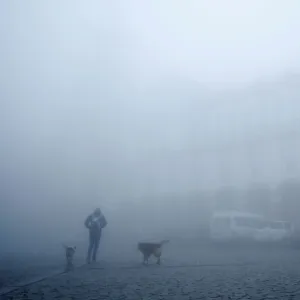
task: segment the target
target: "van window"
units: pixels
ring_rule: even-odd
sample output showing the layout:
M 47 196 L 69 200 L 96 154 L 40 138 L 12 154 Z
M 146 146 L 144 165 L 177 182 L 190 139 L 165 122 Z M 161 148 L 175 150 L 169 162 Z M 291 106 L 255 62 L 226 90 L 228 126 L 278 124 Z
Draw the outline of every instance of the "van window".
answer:
M 217 217 L 215 218 L 213 223 L 215 227 L 220 228 L 226 227 L 230 227 L 230 218 L 228 217 Z
M 261 220 L 257 218 L 245 217 L 235 217 L 234 219 L 237 226 L 253 228 L 257 229 L 261 229 L 265 227 L 266 223 Z
M 270 222 L 269 226 L 271 227 L 269 228 L 276 229 L 283 229 L 284 227 L 282 222 Z

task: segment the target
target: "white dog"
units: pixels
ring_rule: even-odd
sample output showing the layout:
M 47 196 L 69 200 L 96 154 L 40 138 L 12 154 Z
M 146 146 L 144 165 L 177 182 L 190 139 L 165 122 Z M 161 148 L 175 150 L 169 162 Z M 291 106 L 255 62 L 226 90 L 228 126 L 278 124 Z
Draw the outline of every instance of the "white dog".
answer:
M 76 246 L 67 246 L 63 245 L 64 249 L 65 249 L 66 265 L 65 270 L 66 272 L 70 271 L 74 269 L 74 266 L 73 261 L 76 250 Z

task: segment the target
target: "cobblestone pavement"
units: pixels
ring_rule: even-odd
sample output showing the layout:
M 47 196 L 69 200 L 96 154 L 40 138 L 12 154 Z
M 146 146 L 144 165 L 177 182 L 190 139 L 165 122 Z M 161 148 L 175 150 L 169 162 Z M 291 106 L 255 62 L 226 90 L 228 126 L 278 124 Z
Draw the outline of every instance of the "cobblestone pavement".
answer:
M 144 267 L 137 263 L 110 267 L 99 264 L 80 268 L 71 273 L 57 276 L 29 286 L 21 288 L 2 297 L 3 300 L 10 299 L 78 299 L 82 300 L 95 299 L 176 299 L 300 299 L 300 255 L 298 260 L 297 252 L 286 253 L 276 252 L 259 254 L 251 252 L 254 257 L 252 261 L 240 261 L 235 263 L 226 256 L 222 264 L 220 260 L 213 265 L 213 256 L 207 264 L 192 264 L 177 263 L 165 260 L 165 264 L 161 266 L 151 265 Z M 243 256 L 249 259 L 250 252 Z M 232 257 L 236 257 L 236 253 L 232 253 Z

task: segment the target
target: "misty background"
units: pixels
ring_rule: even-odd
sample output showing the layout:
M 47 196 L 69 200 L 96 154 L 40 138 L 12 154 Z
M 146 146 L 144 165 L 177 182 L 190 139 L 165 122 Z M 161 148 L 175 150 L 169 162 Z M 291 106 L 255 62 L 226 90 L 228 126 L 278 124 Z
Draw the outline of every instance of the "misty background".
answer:
M 136 244 L 137 240 L 183 237 L 200 238 L 206 235 L 210 214 L 217 209 L 240 209 L 254 211 L 270 217 L 298 222 L 299 216 L 300 176 L 299 152 L 300 148 L 300 101 L 300 41 L 297 37 L 300 26 L 298 1 L 195 1 L 94 1 L 9 1 L 0 2 L 0 52 L 1 146 L 0 189 L 1 193 L 0 226 L 1 252 L 46 251 L 60 251 L 61 242 L 86 245 L 87 233 L 83 226 L 84 219 L 97 207 L 101 207 L 109 223 L 104 232 L 103 245 Z

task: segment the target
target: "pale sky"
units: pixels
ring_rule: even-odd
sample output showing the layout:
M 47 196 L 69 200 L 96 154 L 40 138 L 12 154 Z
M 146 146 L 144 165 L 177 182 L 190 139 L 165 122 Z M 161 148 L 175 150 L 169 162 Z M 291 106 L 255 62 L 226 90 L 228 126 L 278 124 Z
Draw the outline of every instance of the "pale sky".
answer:
M 86 214 L 104 198 L 122 197 L 127 194 L 148 195 L 165 192 L 176 193 L 228 184 L 245 185 L 254 180 L 279 182 L 283 177 L 280 154 L 270 154 L 271 150 L 279 147 L 268 142 L 274 133 L 299 127 L 299 78 L 291 85 L 285 76 L 300 72 L 300 29 L 300 0 L 147 0 L 0 0 L 0 93 L 1 147 L 0 151 L 1 201 L 7 206 L 0 219 L 7 216 L 2 229 L 14 227 L 18 237 L 27 237 L 39 229 L 41 236 L 45 236 L 44 228 L 37 228 L 41 218 L 48 217 L 47 224 L 52 226 L 54 214 L 57 228 L 50 230 L 54 235 L 63 228 L 65 223 L 82 227 L 82 221 Z M 299 165 L 298 146 L 291 143 L 286 155 L 290 164 Z M 247 157 L 247 147 L 238 142 L 254 139 L 253 164 Z M 251 166 L 263 164 L 263 171 L 259 171 L 260 179 L 251 173 Z M 22 221 L 17 223 L 9 217 L 13 214 Z M 261 84 L 262 90 L 253 87 L 256 82 Z M 74 216 L 66 222 L 65 214 Z M 300 167 L 294 174 L 300 174 Z M 33 235 L 32 240 L 40 241 Z
M 184 124 L 195 119 L 201 118 L 203 126 L 197 125 L 206 131 L 207 135 L 212 135 L 210 128 L 219 135 L 223 128 L 231 128 L 229 134 L 239 128 L 234 125 L 250 116 L 247 105 L 214 108 L 214 117 L 203 110 L 182 110 L 182 101 L 176 104 L 174 99 L 156 99 L 147 96 L 127 97 L 123 94 L 125 86 L 142 87 L 168 83 L 171 91 L 179 81 L 172 82 L 172 78 L 196 79 L 201 87 L 218 88 L 247 86 L 259 81 L 279 80 L 287 74 L 298 72 L 300 65 L 300 40 L 297 35 L 300 30 L 299 2 L 295 0 L 284 1 L 266 0 L 241 1 L 237 0 L 185 1 L 158 0 L 146 1 L 131 0 L 125 1 L 82 1 L 68 0 L 44 1 L 34 0 L 22 1 L 0 1 L 1 43 L 0 54 L 1 97 L 4 109 L 13 112 L 9 120 L 13 124 L 14 120 L 20 123 L 24 121 L 31 132 L 39 132 L 40 138 L 47 134 L 54 138 L 61 127 L 69 129 L 69 136 L 84 136 L 86 143 L 92 139 L 93 133 L 104 136 L 107 131 L 100 129 L 108 127 L 114 132 L 119 131 L 116 140 L 129 144 L 133 147 L 143 144 L 147 147 L 164 142 L 168 145 L 170 139 L 178 140 Z M 278 112 L 288 111 L 282 118 L 288 119 L 295 110 L 290 104 L 268 115 L 273 123 L 279 119 Z M 257 118 L 252 123 L 258 127 L 263 126 L 257 121 L 266 119 L 264 114 L 268 105 L 261 111 L 256 103 L 251 110 Z M 171 104 L 172 108 L 169 125 L 165 121 Z M 206 96 L 196 95 L 198 102 L 207 101 Z M 221 126 L 214 120 L 223 120 L 226 124 Z M 282 97 L 297 99 L 289 90 L 290 95 Z M 263 96 L 248 95 L 248 98 L 256 99 Z M 125 135 L 135 136 L 135 143 Z M 161 132 L 165 132 L 159 143 L 158 140 Z M 83 129 L 82 120 L 89 120 L 85 124 Z M 263 103 L 270 96 L 264 95 Z M 234 98 L 246 96 L 242 93 Z M 221 95 L 229 100 L 231 96 Z M 225 113 L 233 109 L 232 114 Z
M 88 170 L 98 159 L 100 150 L 107 163 L 109 156 L 114 163 L 118 155 L 123 159 L 130 157 L 134 159 L 148 155 L 148 151 L 160 151 L 193 147 L 197 148 L 207 141 L 222 143 L 239 135 L 247 138 L 249 134 L 258 135 L 270 128 L 276 131 L 281 125 L 298 116 L 298 91 L 285 90 L 281 95 L 266 94 L 254 95 L 247 91 L 235 94 L 222 94 L 223 100 L 229 100 L 233 97 L 240 101 L 240 106 L 235 103 L 206 107 L 184 105 L 190 97 L 183 94 L 176 100 L 176 92 L 156 99 L 145 94 L 123 93 L 126 87 L 141 87 L 169 83 L 169 91 L 176 87 L 171 78 L 184 78 L 198 80 L 200 89 L 207 86 L 212 89 L 228 87 L 242 88 L 259 81 L 279 80 L 287 74 L 299 72 L 300 63 L 300 40 L 297 35 L 300 30 L 300 20 L 298 16 L 300 5 L 298 1 L 237 0 L 183 1 L 159 0 L 145 1 L 132 0 L 124 1 L 74 1 L 9 0 L 0 2 L 0 36 L 1 40 L 0 57 L 1 99 L 2 113 L 7 113 L 6 123 L 7 133 L 8 156 L 15 152 L 22 156 L 28 155 L 33 160 L 45 162 L 44 155 L 49 152 L 58 163 L 69 160 L 70 167 L 80 163 Z M 195 93 L 198 103 L 209 102 L 205 96 Z M 243 101 L 245 96 L 252 100 L 251 105 Z
M 42 68 L 46 67 L 49 77 L 54 68 L 60 66 L 60 75 L 67 85 L 77 75 L 68 73 L 73 70 L 78 72 L 81 68 L 88 68 L 90 64 L 102 64 L 100 54 L 106 51 L 117 61 L 115 71 L 122 72 L 122 66 L 130 69 L 130 78 L 134 81 L 156 80 L 160 76 L 175 75 L 195 79 L 203 83 L 215 86 L 220 86 L 244 84 L 267 77 L 273 77 L 286 72 L 298 71 L 300 64 L 300 42 L 298 35 L 300 28 L 299 10 L 300 4 L 298 0 L 254 0 L 250 1 L 230 0 L 213 0 L 209 1 L 193 0 L 180 1 L 164 0 L 140 1 L 136 0 L 120 1 L 20 1 L 13 0 L 9 1 L 1 1 L 0 12 L 2 23 L 1 35 L 3 51 L 9 54 L 16 64 L 16 56 L 36 59 L 42 63 Z M 43 61 L 47 57 L 47 62 Z
M 272 77 L 284 72 L 297 71 L 300 65 L 299 51 L 300 47 L 300 41 L 297 37 L 300 27 L 299 11 L 300 7 L 299 1 L 282 1 L 262 0 L 246 1 L 232 0 L 224 1 L 220 0 L 206 1 L 193 0 L 183 1 L 135 1 L 131 8 L 131 14 L 134 20 L 135 28 L 144 44 L 144 51 L 158 64 L 174 70 L 174 71 L 203 82 L 222 84 L 237 84 L 260 79 L 264 77 Z

